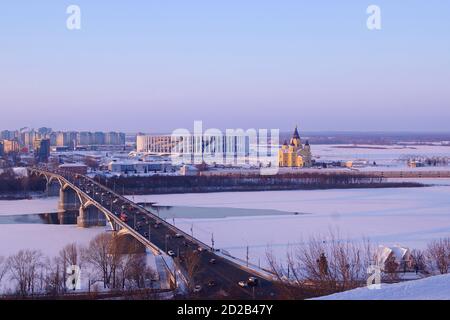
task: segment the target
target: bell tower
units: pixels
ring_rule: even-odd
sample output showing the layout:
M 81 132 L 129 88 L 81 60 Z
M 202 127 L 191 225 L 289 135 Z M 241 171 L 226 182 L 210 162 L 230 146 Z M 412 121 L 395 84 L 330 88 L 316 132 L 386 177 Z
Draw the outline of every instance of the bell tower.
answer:
M 290 143 L 293 147 L 294 146 L 298 148 L 301 147 L 301 140 L 298 131 L 298 126 L 296 126 L 292 137 L 290 141 Z

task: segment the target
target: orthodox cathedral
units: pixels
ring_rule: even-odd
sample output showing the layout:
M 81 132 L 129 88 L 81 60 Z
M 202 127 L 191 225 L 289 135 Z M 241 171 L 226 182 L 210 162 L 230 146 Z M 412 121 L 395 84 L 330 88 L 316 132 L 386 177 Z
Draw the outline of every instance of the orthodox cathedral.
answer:
M 304 145 L 302 145 L 297 126 L 296 126 L 292 137 L 289 143 L 286 140 L 278 152 L 279 167 L 310 167 L 312 164 L 312 156 L 308 140 Z

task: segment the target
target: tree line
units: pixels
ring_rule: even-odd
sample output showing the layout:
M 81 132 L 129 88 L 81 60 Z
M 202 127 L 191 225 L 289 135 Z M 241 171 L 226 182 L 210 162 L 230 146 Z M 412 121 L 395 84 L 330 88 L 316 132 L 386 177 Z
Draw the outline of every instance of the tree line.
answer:
M 228 175 L 188 176 L 166 176 L 130 177 L 122 176 L 109 178 L 97 176 L 97 181 L 114 189 L 118 192 L 127 194 L 162 193 L 193 192 L 241 191 L 311 189 L 348 188 L 380 187 L 417 187 L 423 185 L 418 183 L 399 183 L 387 182 L 384 178 L 358 174 L 331 174 L 311 173 L 305 172 L 300 175 L 296 174 L 280 174 L 275 176 L 253 175 L 240 175 L 232 174 Z
M 0 174 L 0 193 L 24 192 L 29 191 L 44 191 L 46 186 L 45 180 L 40 177 L 32 176 L 33 177 L 16 175 L 12 168 L 8 168 L 3 170 Z

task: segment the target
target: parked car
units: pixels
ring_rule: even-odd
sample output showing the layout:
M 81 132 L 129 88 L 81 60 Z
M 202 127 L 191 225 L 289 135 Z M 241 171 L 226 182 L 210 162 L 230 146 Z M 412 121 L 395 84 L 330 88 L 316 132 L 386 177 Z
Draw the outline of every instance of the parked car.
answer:
M 212 264 L 216 264 L 216 259 L 213 258 L 209 260 L 209 263 Z
M 182 234 L 178 233 L 176 233 L 175 236 L 175 238 L 181 238 L 184 236 Z
M 243 287 L 247 287 L 247 282 L 245 281 L 239 281 L 238 284 L 239 286 L 245 288 Z

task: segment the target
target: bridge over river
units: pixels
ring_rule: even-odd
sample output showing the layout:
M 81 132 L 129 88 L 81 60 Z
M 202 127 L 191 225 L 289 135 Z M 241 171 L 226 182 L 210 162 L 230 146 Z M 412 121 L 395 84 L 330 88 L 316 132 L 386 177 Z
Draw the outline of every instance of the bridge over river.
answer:
M 70 170 L 52 169 L 45 167 L 29 167 L 29 174 L 40 176 L 46 180 L 48 192 L 55 195 L 59 194 L 59 212 L 63 214 L 67 210 L 75 210 L 79 212 L 77 219 L 77 225 L 84 228 L 109 224 L 114 231 L 133 237 L 154 254 L 162 258 L 173 288 L 181 286 L 192 288 L 196 286 L 202 287 L 196 295 L 201 298 L 264 299 L 277 297 L 275 285 L 270 274 L 266 271 L 247 265 L 238 259 L 226 255 L 177 228 L 151 212 L 87 176 L 72 172 Z M 258 285 L 242 287 L 238 283 L 249 279 L 249 277 L 258 277 Z M 194 266 L 191 261 L 196 261 Z

